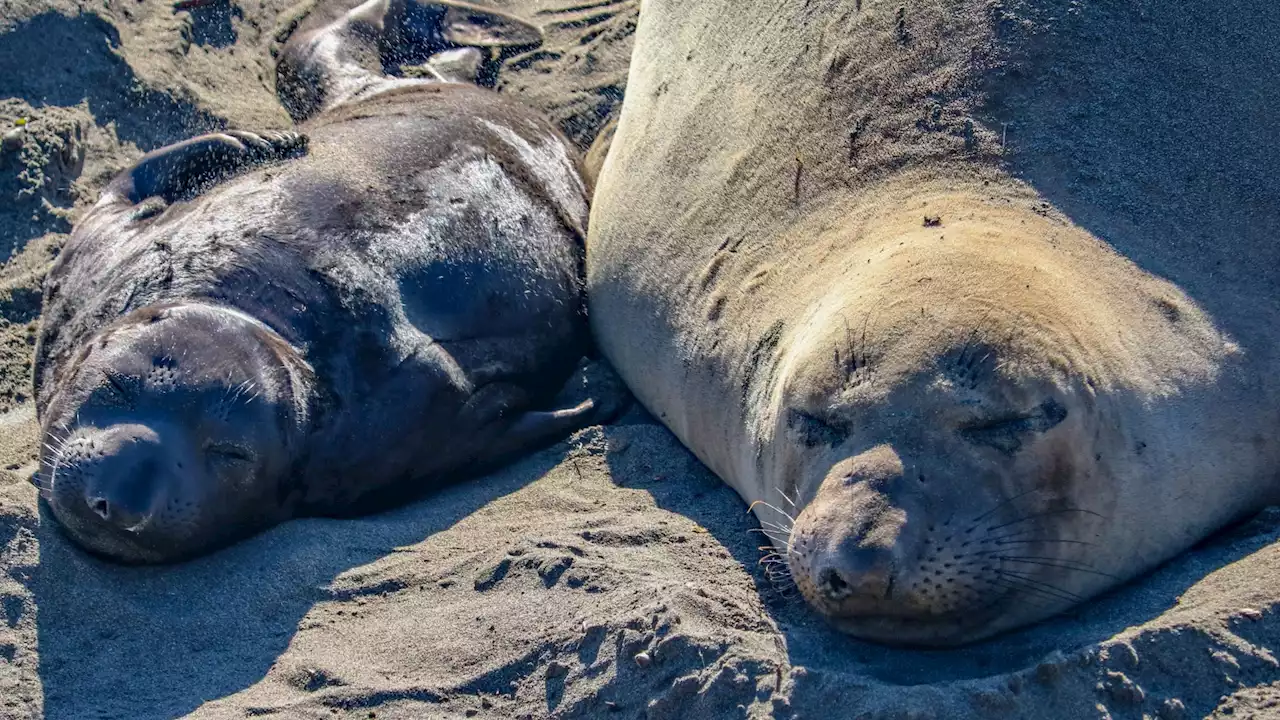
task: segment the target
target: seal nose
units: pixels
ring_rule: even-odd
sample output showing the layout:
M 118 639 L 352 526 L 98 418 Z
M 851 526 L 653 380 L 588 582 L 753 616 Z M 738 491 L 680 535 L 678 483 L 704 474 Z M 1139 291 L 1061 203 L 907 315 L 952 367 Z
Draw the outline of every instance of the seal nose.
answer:
M 102 485 L 86 492 L 86 501 L 91 511 L 104 521 L 126 530 L 137 531 L 146 523 L 152 504 L 152 494 L 148 489 L 152 484 L 147 474 L 141 473 L 133 477 L 121 478 L 116 482 Z
M 839 602 L 854 596 L 865 601 L 880 601 L 888 598 L 892 588 L 892 553 L 886 548 L 865 548 L 850 552 L 831 553 L 816 571 L 815 576 L 819 590 L 832 601 Z
M 806 587 L 821 596 L 822 604 L 839 604 L 845 612 L 883 610 L 891 597 L 898 558 L 904 553 L 905 510 L 895 501 L 896 489 L 902 484 L 903 465 L 897 454 L 887 446 L 880 446 L 838 463 L 829 470 L 817 495 L 797 520 L 790 554 L 807 579 Z
M 155 471 L 153 462 L 132 463 L 128 468 L 109 468 L 110 474 L 86 490 L 86 502 L 92 512 L 104 521 L 122 529 L 137 532 L 147 522 L 155 502 Z
M 149 428 L 135 425 L 108 429 L 93 440 L 101 450 L 101 457 L 95 472 L 85 486 L 84 499 L 90 511 L 103 521 L 125 530 L 136 532 L 146 524 L 156 504 L 160 485 L 162 447 L 155 432 Z

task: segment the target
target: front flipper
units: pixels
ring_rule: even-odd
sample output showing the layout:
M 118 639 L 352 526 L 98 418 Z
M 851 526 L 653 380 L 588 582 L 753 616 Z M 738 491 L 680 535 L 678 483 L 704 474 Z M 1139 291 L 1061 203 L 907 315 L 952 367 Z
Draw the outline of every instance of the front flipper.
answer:
M 509 424 L 487 449 L 486 466 L 491 458 L 497 460 L 499 464 L 525 453 L 531 452 L 561 440 L 577 430 L 602 422 L 598 404 L 591 398 L 573 407 L 551 411 L 530 411 L 522 414 Z
M 518 386 L 497 383 L 481 388 L 467 405 L 474 417 L 482 417 L 484 446 L 478 449 L 477 465 L 484 469 L 491 469 L 561 440 L 579 429 L 610 422 L 631 404 L 630 393 L 612 371 L 601 363 L 587 362 L 582 364 L 562 390 L 559 401 L 567 404 L 585 396 L 579 403 L 552 411 L 515 411 L 523 406 L 525 394 Z
M 477 84 L 485 59 L 479 48 L 471 47 L 449 49 L 448 50 L 432 55 L 425 64 L 418 66 L 401 66 L 401 72 L 407 77 L 424 77 L 443 82 Z
M 449 42 L 461 46 L 490 47 L 514 47 L 542 44 L 542 33 L 538 27 L 512 15 L 494 9 L 463 2 L 426 0 L 422 6 L 442 8 L 443 12 L 440 22 L 442 38 Z
M 298 155 L 306 151 L 307 136 L 292 132 L 274 132 L 261 135 L 236 129 L 199 136 L 152 151 L 143 156 L 133 167 L 117 176 L 108 187 L 106 193 L 134 204 L 151 197 L 160 197 L 169 202 L 193 197 L 209 187 L 253 166 Z

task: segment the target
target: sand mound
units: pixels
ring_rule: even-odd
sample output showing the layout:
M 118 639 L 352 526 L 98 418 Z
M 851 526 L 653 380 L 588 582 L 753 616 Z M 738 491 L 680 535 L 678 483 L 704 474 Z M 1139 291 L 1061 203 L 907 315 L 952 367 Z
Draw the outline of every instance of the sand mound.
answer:
M 297 520 L 214 556 L 176 567 L 128 569 L 90 560 L 63 540 L 27 483 L 37 442 L 29 388 L 31 345 L 42 276 L 77 214 L 115 171 L 148 149 L 214 127 L 274 128 L 288 124 L 273 95 L 269 53 L 293 6 L 286 0 L 216 6 L 175 14 L 161 2 L 0 1 L 0 133 L 27 122 L 0 155 L 0 365 L 0 604 L 0 717 L 103 718 L 232 717 L 806 717 L 1125 717 L 1280 716 L 1280 617 L 1280 511 L 1214 538 L 1156 573 L 1052 622 L 975 647 L 949 652 L 902 652 L 859 643 L 825 629 L 786 588 L 773 588 L 757 564 L 760 545 L 744 505 L 650 418 L 636 410 L 614 425 L 592 429 L 496 474 L 440 492 L 402 510 L 357 520 Z M 584 149 L 622 95 L 636 3 L 507 0 L 494 3 L 534 18 L 548 30 L 546 46 L 506 60 L 497 86 L 546 110 Z

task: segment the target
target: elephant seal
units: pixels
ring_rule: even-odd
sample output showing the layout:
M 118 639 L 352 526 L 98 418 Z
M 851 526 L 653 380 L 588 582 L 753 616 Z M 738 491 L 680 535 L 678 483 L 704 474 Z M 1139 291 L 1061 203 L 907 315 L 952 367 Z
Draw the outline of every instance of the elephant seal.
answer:
M 352 9 L 324 7 L 288 41 L 279 65 L 282 90 L 304 133 L 217 132 L 156 150 L 116 178 L 78 226 L 48 276 L 35 364 L 36 401 L 45 444 L 36 481 L 52 513 L 75 541 L 92 552 L 126 563 L 161 563 L 204 553 L 295 515 L 347 515 L 375 509 L 465 473 L 475 473 L 601 419 L 606 403 L 544 411 L 588 347 L 581 270 L 587 197 L 570 144 L 548 121 L 513 101 L 471 84 L 383 76 L 386 55 L 408 57 L 425 45 L 447 46 L 450 33 L 475 44 L 537 41 L 537 29 L 463 5 L 372 0 Z
M 1143 572 L 1275 498 L 1280 480 L 1280 179 L 1280 145 L 1254 122 L 1280 101 L 1276 9 L 1236 2 L 1230 31 L 1209 9 L 1145 2 L 1062 8 L 1049 0 L 1010 4 L 799 0 L 771 2 L 646 0 L 641 11 L 626 96 L 593 199 L 587 254 L 589 320 L 598 344 L 640 401 L 750 504 L 786 569 L 811 607 L 851 636 L 888 643 L 935 647 L 964 644 L 1053 615 Z

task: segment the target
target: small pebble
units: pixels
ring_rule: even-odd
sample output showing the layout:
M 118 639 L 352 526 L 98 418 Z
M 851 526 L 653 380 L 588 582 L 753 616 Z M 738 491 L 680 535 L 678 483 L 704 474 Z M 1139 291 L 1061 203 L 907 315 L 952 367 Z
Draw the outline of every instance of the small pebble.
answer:
M 4 150 L 9 151 L 20 149 L 23 145 L 25 140 L 25 130 L 20 127 L 5 132 L 0 141 L 0 145 Z
M 1179 699 L 1175 698 L 1171 698 L 1164 701 L 1164 702 L 1157 711 L 1157 716 L 1163 720 L 1185 720 L 1186 716 L 1186 711 L 1184 703 Z

